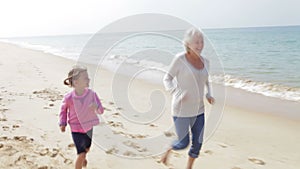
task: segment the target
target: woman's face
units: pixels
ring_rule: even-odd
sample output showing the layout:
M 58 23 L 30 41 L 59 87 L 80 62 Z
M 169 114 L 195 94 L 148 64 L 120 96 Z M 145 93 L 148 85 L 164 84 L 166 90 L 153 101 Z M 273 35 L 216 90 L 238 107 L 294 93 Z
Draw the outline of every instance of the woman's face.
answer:
M 198 55 L 200 54 L 202 50 L 204 45 L 203 38 L 201 35 L 195 35 L 188 44 L 188 46 L 190 49 L 190 51 L 192 51 Z

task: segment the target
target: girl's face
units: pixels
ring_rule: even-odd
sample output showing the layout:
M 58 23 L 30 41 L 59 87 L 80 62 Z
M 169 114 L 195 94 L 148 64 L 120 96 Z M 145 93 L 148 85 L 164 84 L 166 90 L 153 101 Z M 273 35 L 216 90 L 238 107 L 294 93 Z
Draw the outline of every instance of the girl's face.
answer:
M 188 44 L 188 47 L 191 49 L 189 50 L 197 54 L 198 55 L 200 54 L 202 50 L 204 45 L 203 38 L 203 37 L 199 35 L 195 35 Z
M 89 85 L 90 79 L 89 79 L 87 71 L 83 71 L 85 72 L 81 72 L 79 75 L 79 78 L 74 81 L 74 86 L 75 88 L 79 88 L 83 89 L 89 87 Z

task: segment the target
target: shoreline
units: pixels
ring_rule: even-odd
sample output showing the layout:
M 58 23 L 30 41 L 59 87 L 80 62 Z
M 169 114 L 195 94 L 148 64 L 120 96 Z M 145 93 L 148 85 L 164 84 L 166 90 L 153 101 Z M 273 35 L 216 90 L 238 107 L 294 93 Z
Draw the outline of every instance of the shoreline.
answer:
M 300 103 L 299 97 L 296 97 L 296 95 L 293 95 L 292 92 L 293 91 L 299 95 L 300 89 L 297 87 L 285 84 L 277 84 L 270 82 L 256 81 L 251 79 L 236 77 L 233 75 L 226 74 L 224 78 L 222 75 L 211 76 L 211 78 L 215 79 L 215 84 L 219 84 L 231 88 L 244 91 L 255 94 L 260 94 L 266 97 L 275 98 L 285 101 L 294 101 Z M 31 50 L 34 50 L 64 58 L 72 61 L 76 61 L 76 59 L 72 57 L 69 53 L 58 52 L 57 49 L 50 46 L 38 45 L 30 45 L 32 44 L 25 45 L 19 42 L 7 41 L 4 40 L 0 42 L 18 46 L 19 47 Z M 108 63 L 113 65 L 106 67 L 104 66 L 100 69 L 104 69 L 112 72 L 115 68 L 115 63 Z M 220 84 L 220 81 L 218 79 L 221 77 L 226 79 L 226 84 Z M 152 83 L 159 83 L 156 78 L 154 78 L 156 82 L 152 82 L 153 78 L 152 77 L 150 81 L 148 77 L 148 79 L 143 79 Z M 241 82 L 243 87 L 234 87 L 241 85 Z M 117 61 L 122 61 L 120 60 L 114 60 Z M 32 46 L 37 46 L 36 48 Z M 123 55 L 118 55 L 121 56 Z
M 76 155 L 68 126 L 65 133 L 61 133 L 57 124 L 61 100 L 63 95 L 71 89 L 61 83 L 74 62 L 58 56 L 15 46 L 10 44 L 0 43 L 0 73 L 1 77 L 0 94 L 1 101 L 0 110 L 1 131 L 0 142 L 0 168 L 30 168 L 49 167 L 73 168 Z M 283 168 L 294 169 L 300 165 L 298 152 L 300 137 L 298 133 L 300 129 L 299 120 L 292 116 L 282 116 L 277 113 L 293 113 L 300 109 L 298 104 L 267 98 L 251 93 L 246 93 L 230 88 L 226 88 L 227 92 L 226 101 L 222 116 L 214 133 L 205 143 L 199 158 L 195 163 L 195 169 L 202 168 L 226 168 L 230 169 L 237 168 L 266 168 L 279 169 Z M 159 163 L 160 155 L 137 160 L 132 159 L 136 156 L 150 153 L 155 150 L 155 145 L 144 150 L 142 145 L 137 144 L 141 138 L 153 135 L 161 135 L 172 123 L 171 117 L 168 106 L 160 119 L 148 125 L 141 125 L 133 124 L 120 116 L 121 109 L 118 109 L 116 100 L 111 96 L 113 73 L 100 69 L 100 78 L 93 83 L 93 88 L 97 93 L 106 109 L 102 117 L 102 124 L 96 129 L 101 129 L 106 126 L 116 133 L 107 133 L 95 132 L 95 142 L 99 138 L 103 139 L 104 143 L 112 143 L 104 150 L 94 144 L 88 156 L 89 168 L 139 168 L 150 169 L 183 168 L 186 162 L 188 150 L 178 151 L 172 155 L 169 166 L 165 166 Z M 139 110 L 144 110 L 149 107 L 147 100 L 149 100 L 148 89 L 163 89 L 161 87 L 138 80 L 134 86 L 131 98 Z M 223 89 L 215 85 L 213 89 L 215 96 L 218 100 L 218 91 Z M 126 141 L 113 140 L 120 136 L 125 137 Z M 120 152 L 125 158 L 113 155 Z M 171 105 L 167 101 L 166 106 Z M 154 106 L 154 110 L 160 108 Z M 161 151 L 164 147 L 158 147 Z M 119 144 L 114 147 L 114 143 Z M 127 108 L 122 106 L 123 110 Z

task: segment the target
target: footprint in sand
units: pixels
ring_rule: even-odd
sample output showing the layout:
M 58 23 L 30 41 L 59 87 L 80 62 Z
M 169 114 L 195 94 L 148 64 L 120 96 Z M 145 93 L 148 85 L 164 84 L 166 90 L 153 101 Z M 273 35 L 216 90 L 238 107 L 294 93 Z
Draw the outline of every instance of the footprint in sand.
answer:
M 135 143 L 131 141 L 127 140 L 128 141 L 123 142 L 123 144 L 136 150 L 140 152 L 145 152 L 148 150 L 145 148 L 143 148 L 136 143 Z
M 112 110 L 105 107 L 103 107 L 105 111 L 110 111 Z
M 115 113 L 111 114 L 113 115 L 118 116 L 121 114 L 117 112 Z
M 123 154 L 125 156 L 127 156 L 134 157 L 138 155 L 130 151 L 125 151 Z
M 47 134 L 44 134 L 40 136 L 42 139 L 46 140 L 47 138 Z
M 0 111 L 2 113 L 6 112 L 6 111 L 10 109 L 7 108 L 1 108 Z
M 209 150 L 205 150 L 204 153 L 207 154 L 212 155 L 213 153 L 213 151 Z
M 68 145 L 69 150 L 70 148 L 74 148 L 75 147 L 74 143 L 72 143 Z
M 47 148 L 41 150 L 37 153 L 41 156 L 45 156 L 49 153 L 49 149 Z
M 116 110 L 122 110 L 122 108 L 121 107 L 117 107 Z
M 46 100 L 53 101 L 61 100 L 63 97 L 62 93 L 61 95 L 60 92 L 60 91 L 52 89 L 47 88 L 39 91 L 33 91 L 33 94 L 37 96 L 36 97 Z
M 255 158 L 248 158 L 248 160 L 256 164 L 261 165 L 265 165 L 265 162 L 262 160 Z
M 58 154 L 64 159 L 64 164 L 70 165 L 71 163 L 72 165 L 72 160 L 69 159 L 65 157 L 63 157 L 65 156 L 61 153 Z
M 232 167 L 234 168 L 230 168 L 233 169 L 242 169 L 239 167 Z
M 52 148 L 52 150 L 51 150 L 48 148 L 39 147 L 34 153 L 39 155 L 42 156 L 46 156 L 46 155 L 53 158 L 57 156 L 59 154 L 60 150 L 57 148 Z
M 229 146 L 223 143 L 219 143 L 218 145 L 223 148 L 227 148 Z
M 18 150 L 14 148 L 10 145 L 7 145 L 5 150 L 4 148 L 5 153 L 6 152 L 8 152 L 8 156 L 12 156 L 20 151 L 18 151 Z
M 57 156 L 59 154 L 60 150 L 57 148 L 53 148 L 52 151 L 49 152 L 48 155 L 53 158 Z
M 107 155 L 108 154 L 115 154 L 119 152 L 119 150 L 114 147 L 112 148 L 111 148 L 105 151 Z
M 14 129 L 21 127 L 17 124 L 16 124 L 12 126 Z
M 0 137 L 0 141 L 4 141 L 8 140 L 8 137 L 4 136 L 2 137 Z
M 117 131 L 113 130 L 113 132 L 112 130 L 113 134 L 120 135 L 122 135 L 128 138 L 138 139 L 142 139 L 147 137 L 147 135 L 135 134 L 133 134 L 125 133 L 121 131 Z
M 120 115 L 120 113 L 116 112 L 117 113 L 113 113 L 112 116 L 114 118 L 118 118 Z
M 66 159 L 65 158 L 64 163 L 68 165 L 72 164 L 72 160 L 68 159 Z
M 122 123 L 120 122 L 109 121 L 107 122 L 108 124 L 109 125 L 113 127 L 119 127 L 124 128 Z
M 137 139 L 142 139 L 147 137 L 147 135 L 135 134 L 128 134 L 129 139 L 130 138 Z
M 19 141 L 26 141 L 27 139 L 27 137 L 25 136 L 14 136 L 14 138 L 12 139 Z
M 150 127 L 159 127 L 157 125 L 153 124 L 149 124 Z
M 14 164 L 16 164 L 20 165 L 22 161 L 26 161 L 27 157 L 26 155 L 20 155 L 17 160 L 14 161 Z
M 13 150 L 13 146 L 11 145 L 5 145 L 4 147 L 5 149 L 3 150 L 8 151 Z
M 9 126 L 4 126 L 2 127 L 3 131 L 8 131 L 9 130 Z
M 166 137 L 170 137 L 175 136 L 175 133 L 171 132 L 164 132 L 164 134 Z
M 4 122 L 8 120 L 5 118 L 0 118 L 0 121 Z

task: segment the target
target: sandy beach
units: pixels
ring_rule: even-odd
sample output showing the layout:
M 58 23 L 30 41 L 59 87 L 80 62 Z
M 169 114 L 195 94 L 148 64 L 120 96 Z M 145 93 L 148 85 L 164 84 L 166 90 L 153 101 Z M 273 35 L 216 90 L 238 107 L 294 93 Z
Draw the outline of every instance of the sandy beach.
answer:
M 72 90 L 61 83 L 69 70 L 75 62 L 61 57 L 0 42 L 0 74 L 1 78 L 0 89 L 0 168 L 33 168 L 46 169 L 73 168 L 76 154 L 69 128 L 65 133 L 61 133 L 58 126 L 58 118 L 61 100 L 64 94 Z M 226 101 L 222 116 L 214 133 L 205 143 L 201 151 L 199 159 L 195 163 L 195 169 L 295 169 L 300 166 L 300 111 L 300 103 L 272 98 L 228 87 L 226 87 Z M 116 169 L 127 168 L 136 169 L 140 168 L 149 169 L 183 169 L 187 159 L 187 150 L 180 151 L 173 153 L 167 167 L 159 162 L 160 154 L 164 148 L 156 145 L 165 145 L 175 137 L 173 132 L 166 132 L 172 124 L 169 101 L 166 104 L 165 113 L 161 115 L 159 119 L 146 125 L 141 125 L 127 120 L 121 114 L 129 108 L 116 105 L 111 95 L 113 73 L 103 70 L 97 70 L 101 77 L 93 82 L 93 88 L 98 94 L 105 108 L 104 114 L 101 118 L 103 122 L 96 128 L 95 133 L 94 143 L 88 156 L 88 169 Z M 148 91 L 157 90 L 163 91 L 162 86 L 151 84 L 141 80 L 134 84 L 134 89 L 129 99 L 135 103 L 137 109 L 143 110 L 150 106 L 144 100 L 148 99 Z M 153 138 L 159 134 L 165 142 L 140 145 L 141 140 L 147 138 Z M 217 91 L 218 86 L 214 85 L 213 91 Z M 214 92 L 216 99 L 219 99 L 218 93 Z M 154 106 L 153 111 L 160 109 Z M 155 157 L 150 155 L 156 153 Z M 170 100 L 169 95 L 166 100 Z

